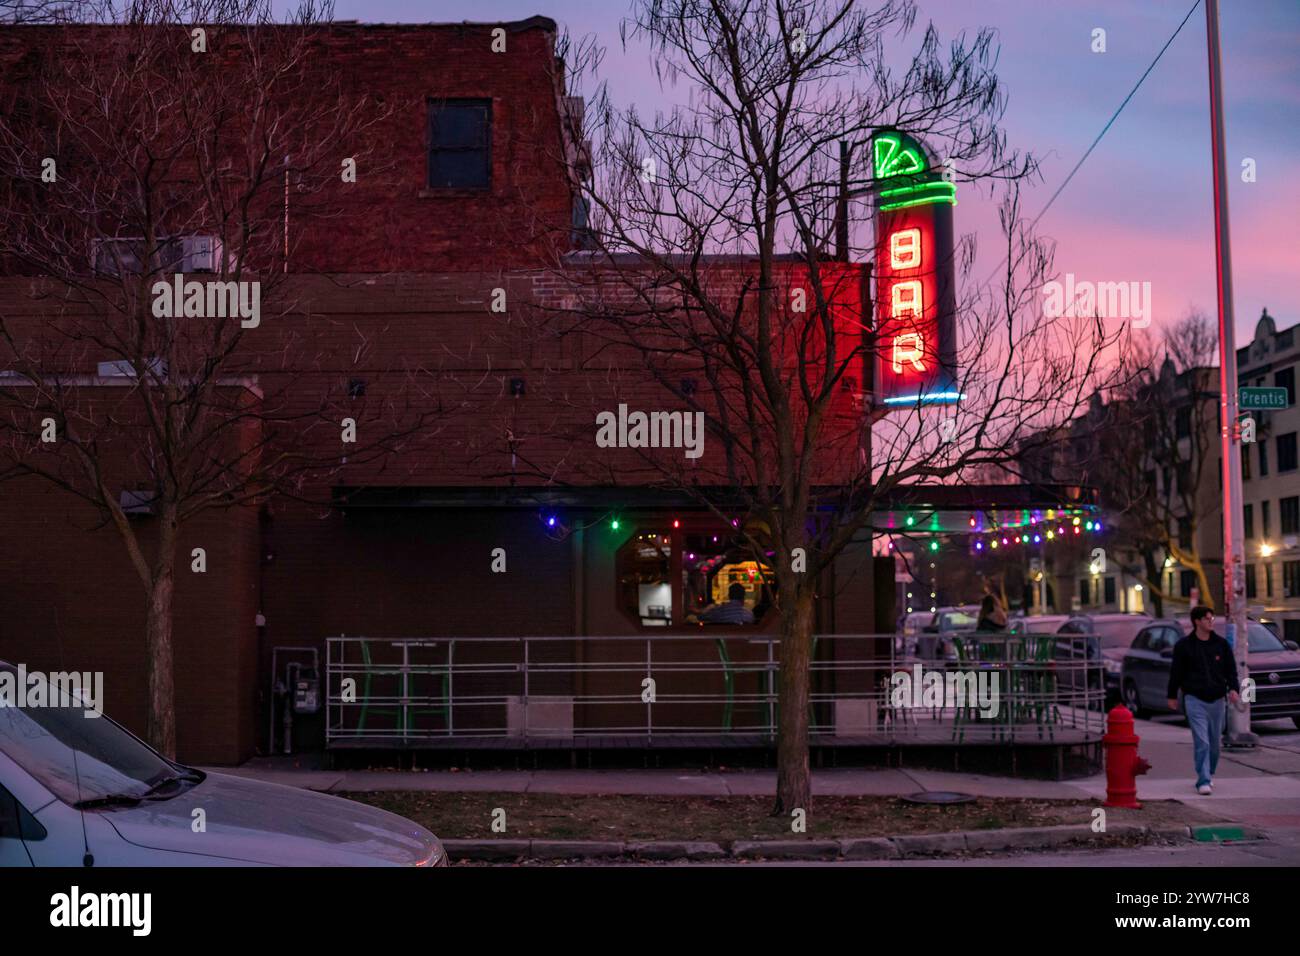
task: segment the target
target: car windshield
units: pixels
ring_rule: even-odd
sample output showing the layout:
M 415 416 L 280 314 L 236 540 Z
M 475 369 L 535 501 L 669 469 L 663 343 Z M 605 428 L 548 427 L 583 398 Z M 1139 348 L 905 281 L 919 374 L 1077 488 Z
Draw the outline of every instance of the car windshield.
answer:
M 1282 651 L 1286 649 L 1278 637 L 1271 632 L 1268 628 L 1257 622 L 1249 622 L 1247 632 L 1249 647 L 1249 653 L 1261 653 Z
M 957 631 L 974 629 L 978 623 L 977 618 L 971 614 L 964 611 L 955 611 L 951 612 L 941 612 L 940 617 L 939 631 Z
M 1104 648 L 1126 648 L 1130 646 L 1140 630 L 1145 626 L 1150 623 L 1150 619 L 1142 618 L 1133 620 L 1113 621 L 1094 621 L 1090 630 L 1099 638 L 1100 646 Z
M 115 795 L 143 796 L 152 786 L 176 774 L 176 768 L 106 716 L 87 716 L 89 710 L 78 706 L 0 706 L 0 750 L 68 805 Z M 26 674 L 28 699 L 38 699 L 31 689 L 37 682 L 49 685 L 37 674 Z M 8 679 L 17 681 L 17 670 L 0 664 L 0 671 L 14 676 Z

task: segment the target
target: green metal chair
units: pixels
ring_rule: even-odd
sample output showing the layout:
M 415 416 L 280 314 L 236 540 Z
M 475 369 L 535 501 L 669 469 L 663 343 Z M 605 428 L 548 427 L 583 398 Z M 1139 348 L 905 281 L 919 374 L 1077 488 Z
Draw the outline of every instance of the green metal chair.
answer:
M 760 666 L 737 667 L 732 664 L 726 649 L 725 638 L 715 639 L 724 669 L 724 688 L 726 696 L 723 717 L 723 730 L 731 731 L 734 708 L 734 673 L 764 673 L 764 689 L 766 698 L 767 726 L 774 729 L 779 719 L 779 704 L 776 700 L 771 687 L 772 671 L 765 662 Z M 818 638 L 814 636 L 810 651 L 810 664 L 815 661 Z M 809 700 L 809 721 L 811 727 L 815 720 L 814 703 Z
M 376 671 L 372 658 L 369 640 L 359 640 L 364 669 L 362 673 L 361 707 L 357 728 L 358 735 L 364 731 L 368 715 L 374 715 L 394 718 L 403 737 L 408 736 L 414 717 L 425 715 L 440 715 L 446 723 L 450 721 L 449 682 L 447 673 L 439 674 L 441 704 L 435 707 L 385 706 L 372 707 L 369 703 L 372 679 L 377 676 L 391 676 L 399 678 L 406 676 L 399 672 Z M 410 691 L 403 683 L 403 696 Z
M 1032 708 L 1040 739 L 1046 726 L 1049 740 L 1054 740 L 1054 725 L 1060 722 L 1060 714 L 1057 702 L 1057 675 L 1051 665 L 1055 658 L 1056 639 L 1050 635 L 1026 639 L 1031 642 L 1027 656 L 1033 661 L 1033 667 L 1028 676 L 1030 688 L 1033 694 Z
M 959 665 L 964 669 L 978 668 L 981 664 L 1000 659 L 1003 652 L 1001 643 L 981 641 L 974 637 L 966 638 L 955 636 L 952 639 Z M 959 743 L 964 742 L 964 732 L 967 723 L 979 721 L 978 708 L 973 701 L 964 701 L 954 709 L 954 739 Z M 996 722 L 995 728 L 1000 740 L 1003 730 L 1002 725 Z
M 747 666 L 739 667 L 733 664 L 729 656 L 724 638 L 718 637 L 715 641 L 723 668 L 723 675 L 725 698 L 722 723 L 723 731 L 731 731 L 734 717 L 735 677 L 736 673 L 764 673 L 765 694 L 770 698 L 770 672 L 765 662 L 762 666 Z M 768 704 L 768 726 L 773 726 L 772 715 Z

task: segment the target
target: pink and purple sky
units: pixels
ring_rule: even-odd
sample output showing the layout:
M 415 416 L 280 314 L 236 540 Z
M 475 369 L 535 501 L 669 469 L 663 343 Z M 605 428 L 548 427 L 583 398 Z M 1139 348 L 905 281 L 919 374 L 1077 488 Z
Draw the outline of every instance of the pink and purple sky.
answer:
M 1037 228 L 1057 242 L 1056 267 L 1060 277 L 1071 271 L 1081 281 L 1150 281 L 1156 327 L 1195 309 L 1216 313 L 1205 14 L 1199 7 L 1152 73 Z M 914 45 L 926 20 L 933 22 L 945 42 L 960 33 L 995 27 L 1001 47 L 998 71 L 1009 100 L 1004 122 L 1009 146 L 1033 152 L 1042 162 L 1042 182 L 1029 187 L 1026 206 L 1031 218 L 1039 212 L 1185 15 L 1194 0 L 919 0 L 918 28 L 902 43 Z M 1300 0 L 1234 0 L 1220 4 L 1237 345 L 1248 343 L 1264 306 L 1283 329 L 1300 321 L 1300 6 Z M 593 34 L 607 50 L 600 71 L 617 103 L 637 105 L 644 114 L 685 98 L 683 90 L 659 87 L 645 46 L 621 47 L 617 28 L 630 6 L 614 0 L 336 0 L 336 18 L 380 23 L 514 20 L 544 14 L 575 35 Z M 979 236 L 979 276 L 996 266 L 1001 253 L 994 205 L 972 194 L 956 208 L 958 231 Z M 1106 53 L 1092 53 L 1092 30 L 1106 29 Z M 1256 182 L 1242 182 L 1241 163 L 1248 157 L 1256 162 Z

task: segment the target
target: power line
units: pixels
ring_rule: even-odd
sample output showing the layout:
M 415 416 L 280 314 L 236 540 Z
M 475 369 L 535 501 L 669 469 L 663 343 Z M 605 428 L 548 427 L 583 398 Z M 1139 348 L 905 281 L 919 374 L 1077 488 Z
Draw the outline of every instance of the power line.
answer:
M 1195 0 L 1191 8 L 1139 79 L 1136 84 L 1124 99 L 1074 167 L 1030 225 L 1031 230 L 1045 214 L 1081 167 L 1133 97 L 1200 4 L 1201 0 Z
M 1088 148 L 1029 226 L 1031 231 L 1047 212 L 1100 142 L 1184 27 L 1202 1 L 1194 0 L 1193 4 L 1183 19 L 1153 59 L 1132 89 L 1120 104 Z M 1007 263 L 1005 258 L 990 274 L 989 280 Z

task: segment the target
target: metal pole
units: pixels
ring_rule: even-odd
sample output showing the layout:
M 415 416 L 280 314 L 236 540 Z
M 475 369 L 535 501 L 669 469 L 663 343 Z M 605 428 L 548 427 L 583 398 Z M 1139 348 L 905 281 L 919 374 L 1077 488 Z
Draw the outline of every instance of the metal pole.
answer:
M 1218 0 L 1206 0 L 1215 226 L 1220 355 L 1220 407 L 1224 559 L 1224 596 L 1234 633 L 1234 650 L 1239 680 L 1243 682 L 1249 675 L 1247 656 L 1249 651 L 1245 594 L 1243 529 L 1241 524 L 1242 496 L 1241 450 L 1238 427 L 1238 393 L 1233 304 L 1219 28 Z M 1258 740 L 1250 731 L 1250 705 L 1243 702 L 1240 711 L 1228 705 L 1229 740 L 1237 746 L 1254 746 Z
M 847 141 L 839 140 L 839 191 L 836 205 L 835 220 L 835 230 L 836 244 L 835 257 L 837 261 L 847 262 L 849 258 L 849 226 L 848 217 L 850 148 Z

